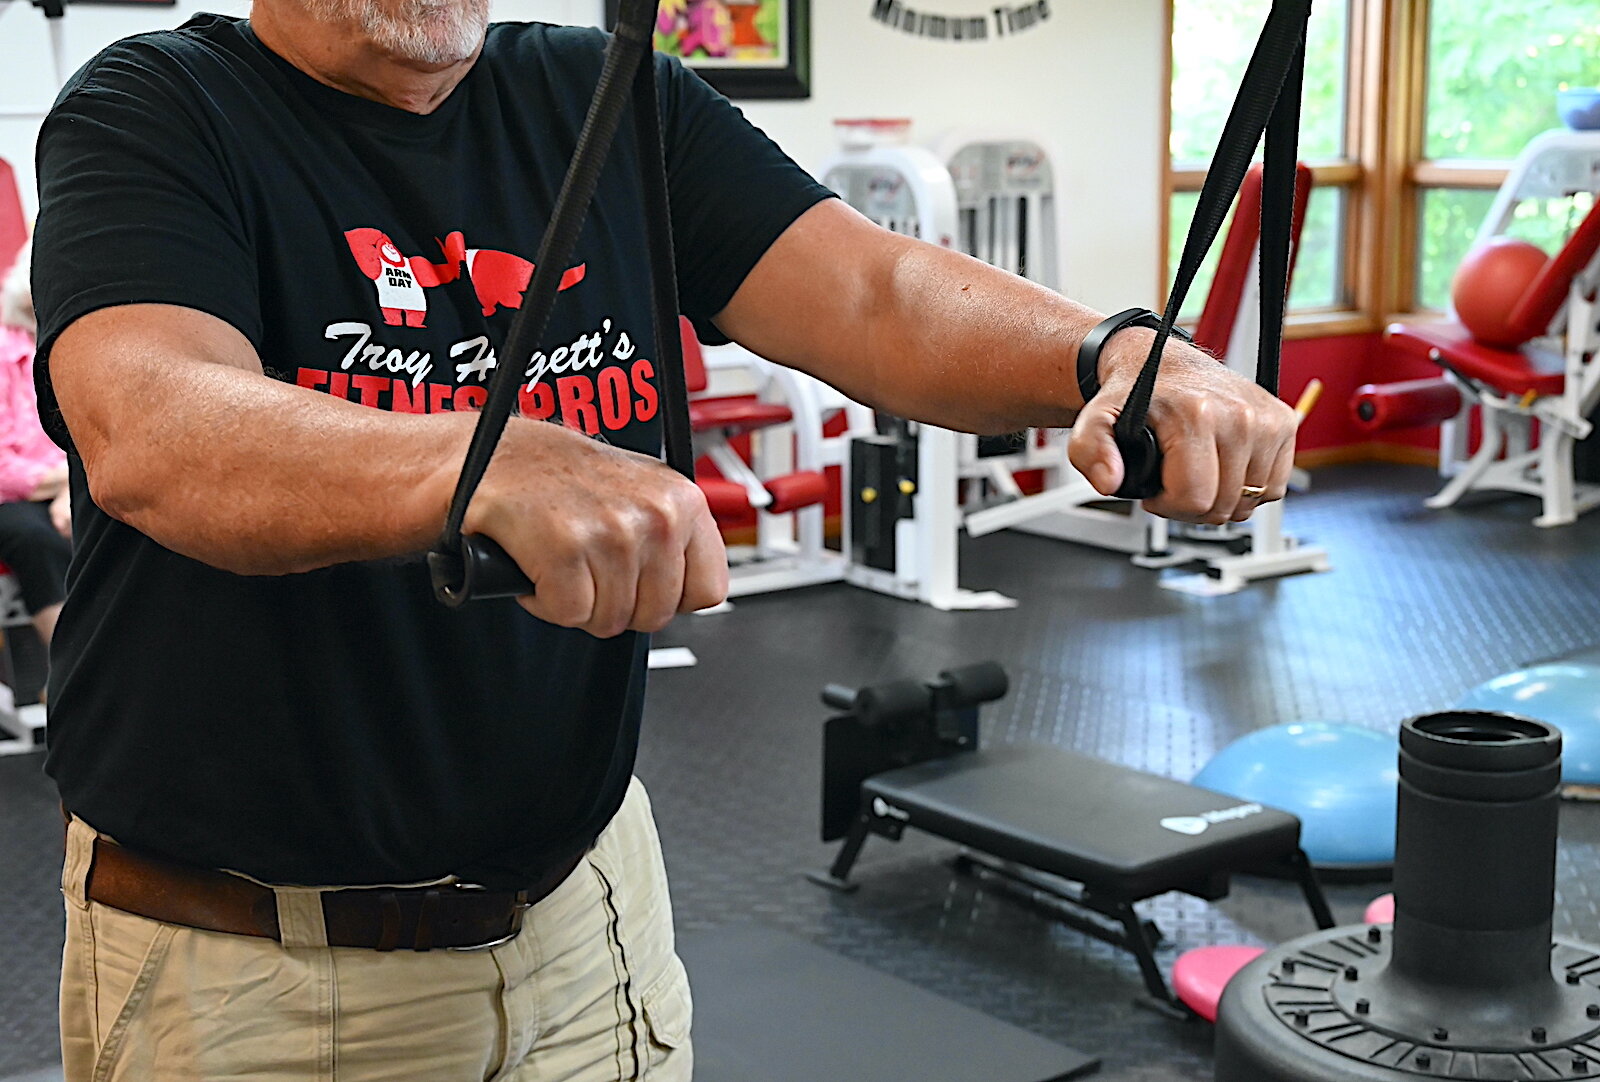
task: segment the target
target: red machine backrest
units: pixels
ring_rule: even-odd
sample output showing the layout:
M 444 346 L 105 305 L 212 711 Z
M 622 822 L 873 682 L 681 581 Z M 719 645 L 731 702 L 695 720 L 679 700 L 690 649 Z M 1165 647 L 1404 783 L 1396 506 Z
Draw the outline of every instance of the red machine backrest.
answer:
M 1196 343 L 1219 358 L 1226 354 L 1238 316 L 1248 274 L 1259 237 L 1263 166 L 1258 163 L 1249 170 L 1241 187 L 1237 207 L 1227 231 L 1216 271 L 1194 334 Z M 1289 269 L 1292 277 L 1312 181 L 1312 171 L 1303 163 L 1297 163 L 1296 170 Z
M 687 391 L 691 393 L 702 392 L 707 389 L 708 381 L 701 345 L 691 322 L 687 317 L 680 316 L 680 327 L 682 343 L 684 370 Z
M 0 277 L 10 268 L 27 238 L 26 221 L 13 167 L 0 157 Z
M 1544 335 L 1565 302 L 1573 279 L 1587 268 L 1600 249 L 1600 198 L 1595 204 L 1563 247 L 1546 265 L 1530 285 L 1511 313 L 1510 320 L 1527 339 Z

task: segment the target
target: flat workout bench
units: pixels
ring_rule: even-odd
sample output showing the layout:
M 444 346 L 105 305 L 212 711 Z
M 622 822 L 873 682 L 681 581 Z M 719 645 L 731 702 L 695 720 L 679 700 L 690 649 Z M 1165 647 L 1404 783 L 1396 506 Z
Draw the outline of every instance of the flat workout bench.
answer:
M 812 880 L 839 890 L 855 889 L 849 873 L 871 833 L 897 840 L 909 826 L 978 851 L 962 855 L 957 866 L 995 877 L 1036 900 L 1047 899 L 1053 915 L 1081 931 L 1135 953 L 1149 994 L 1162 1004 L 1178 1005 L 1153 957 L 1159 930 L 1138 917 L 1133 903 L 1176 890 L 1210 901 L 1227 896 L 1233 872 L 1277 869 L 1298 880 L 1319 929 L 1334 923 L 1316 876 L 1299 845 L 1300 820 L 1285 812 L 1052 746 L 1019 746 L 980 751 L 977 730 L 978 704 L 1004 695 L 1007 681 L 998 664 L 985 663 L 943 673 L 931 684 L 900 681 L 854 692 L 834 686 L 824 691 L 824 701 L 848 712 L 828 720 L 824 735 L 823 840 L 845 839 L 830 872 Z

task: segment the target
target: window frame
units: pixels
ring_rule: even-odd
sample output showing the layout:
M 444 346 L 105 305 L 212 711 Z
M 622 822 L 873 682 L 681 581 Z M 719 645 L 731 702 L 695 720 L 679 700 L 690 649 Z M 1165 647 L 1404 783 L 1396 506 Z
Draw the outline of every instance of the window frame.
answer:
M 1350 303 L 1336 308 L 1295 310 L 1286 317 L 1285 338 L 1295 339 L 1376 332 L 1395 319 L 1428 312 L 1418 304 L 1419 251 L 1423 193 L 1439 189 L 1497 190 L 1510 171 L 1508 162 L 1423 157 L 1431 6 L 1428 0 L 1348 0 L 1345 118 L 1345 158 L 1310 162 L 1314 187 L 1338 186 L 1345 194 L 1343 290 Z M 1171 161 L 1172 32 L 1175 0 L 1165 4 L 1166 91 L 1162 152 L 1166 165 L 1161 216 L 1161 289 L 1168 289 L 1172 196 L 1179 192 L 1198 191 L 1206 175 L 1204 166 Z

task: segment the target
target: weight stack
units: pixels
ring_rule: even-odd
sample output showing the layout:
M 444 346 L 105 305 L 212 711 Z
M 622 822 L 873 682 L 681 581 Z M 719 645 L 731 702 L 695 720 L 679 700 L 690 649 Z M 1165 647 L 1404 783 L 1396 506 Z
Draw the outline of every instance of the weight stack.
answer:
M 1560 778 L 1560 734 L 1548 725 L 1510 715 L 1486 712 L 1450 712 L 1411 719 L 1401 726 L 1394 924 L 1347 927 L 1312 934 L 1270 950 L 1241 971 L 1227 987 L 1219 1009 L 1215 1077 L 1220 1082 L 1390 1082 L 1403 1079 L 1545 1080 L 1600 1079 L 1600 951 L 1551 938 Z

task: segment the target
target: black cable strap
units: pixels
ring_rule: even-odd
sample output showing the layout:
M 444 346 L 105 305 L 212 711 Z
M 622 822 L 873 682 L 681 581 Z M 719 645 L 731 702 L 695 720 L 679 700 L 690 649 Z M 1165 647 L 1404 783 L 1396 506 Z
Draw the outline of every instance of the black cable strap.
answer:
M 694 458 L 687 404 L 688 395 L 684 367 L 667 167 L 653 65 L 645 62 L 635 73 L 634 121 L 643 195 L 648 256 L 652 283 L 652 316 L 658 357 L 656 379 L 661 392 L 666 462 L 690 480 L 694 480 Z
M 652 53 L 656 0 L 624 0 L 593 99 L 537 257 L 532 281 L 504 342 L 448 514 L 444 534 L 428 558 L 436 596 L 454 607 L 473 599 L 531 594 L 533 586 L 512 558 L 489 537 L 461 534 L 466 511 L 508 422 L 530 359 L 547 327 L 564 268 L 568 266 L 624 108 L 632 98 L 652 283 L 652 320 L 659 358 L 657 372 L 668 464 L 692 480 L 693 462 L 682 359 L 667 180 Z M 1113 429 L 1129 478 L 1117 495 L 1145 499 L 1160 491 L 1160 450 L 1145 423 L 1162 352 L 1202 259 L 1215 239 L 1264 131 L 1267 137 L 1261 230 L 1262 314 L 1258 378 L 1264 387 L 1276 391 L 1291 223 L 1300 91 L 1309 0 L 1275 0 L 1229 116 L 1200 197 L 1169 300 L 1149 356 Z
M 1217 236 L 1265 132 L 1266 138 L 1260 235 L 1261 311 L 1257 380 L 1267 391 L 1277 394 L 1283 317 L 1286 300 L 1306 28 L 1310 13 L 1310 0 L 1275 0 L 1229 114 L 1199 198 L 1168 301 L 1148 357 L 1114 425 L 1114 436 L 1125 463 L 1124 484 L 1115 495 L 1129 499 L 1147 499 L 1161 491 L 1160 450 L 1146 422 L 1163 352 L 1195 275 Z
M 444 534 L 428 558 L 435 594 L 452 608 L 473 599 L 522 596 L 533 592 L 533 585 L 511 557 L 489 537 L 461 533 L 465 514 L 512 413 L 530 360 L 546 330 L 564 270 L 568 265 L 625 107 L 632 99 L 652 284 L 652 313 L 668 464 L 687 477 L 693 478 L 693 456 L 689 431 L 667 183 L 652 52 L 657 0 L 624 0 L 576 149 L 538 251 L 533 278 L 501 349 L 446 520 Z

